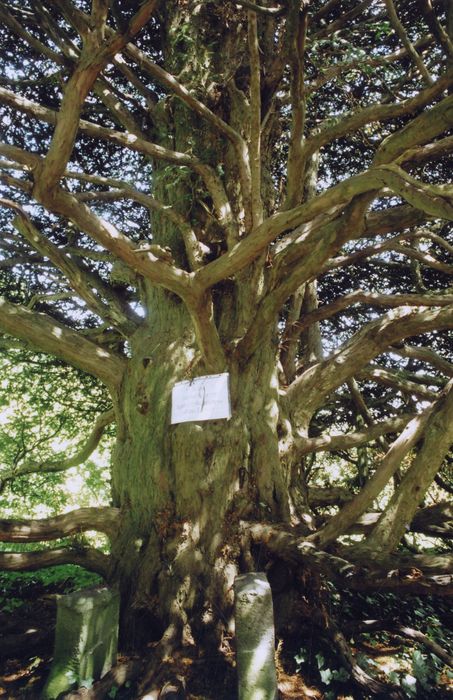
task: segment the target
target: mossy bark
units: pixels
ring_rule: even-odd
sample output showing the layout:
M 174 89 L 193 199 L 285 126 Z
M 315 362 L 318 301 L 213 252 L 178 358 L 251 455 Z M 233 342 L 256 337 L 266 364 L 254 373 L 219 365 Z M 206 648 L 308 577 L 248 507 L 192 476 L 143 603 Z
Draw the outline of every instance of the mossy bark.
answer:
M 196 351 L 193 331 L 183 305 L 163 292 L 155 293 L 160 298 L 155 311 L 132 339 L 130 366 L 119 397 L 120 419 L 113 471 L 114 501 L 123 513 L 122 527 L 113 541 L 113 553 L 116 563 L 115 577 L 119 579 L 128 610 L 127 635 L 129 639 L 143 635 L 130 611 L 134 608 L 143 622 L 149 623 L 143 615 L 143 609 L 149 610 L 158 630 L 176 619 L 181 628 L 193 617 L 194 621 L 208 620 L 212 609 L 227 616 L 232 603 L 231 590 L 239 559 L 238 526 L 241 517 L 285 519 L 287 513 L 286 492 L 279 461 L 277 427 L 279 412 L 274 344 L 269 339 L 244 368 L 232 359 L 228 366 L 231 382 L 232 419 L 170 425 L 171 389 L 177 380 L 206 373 Z
M 277 326 L 265 331 L 259 349 L 245 365 L 234 355 L 234 344 L 251 322 L 261 290 L 265 261 L 260 261 L 253 272 L 254 283 L 229 280 L 213 292 L 214 315 L 226 358 L 225 370 L 230 373 L 232 419 L 170 426 L 171 391 L 176 381 L 209 373 L 197 346 L 193 324 L 184 303 L 175 295 L 139 282 L 145 319 L 130 341 L 130 362 L 118 399 L 118 437 L 113 466 L 114 503 L 121 509 L 124 520 L 111 549 L 116 564 L 112 576 L 120 582 L 123 598 L 123 632 L 129 643 L 150 635 L 150 624 L 157 636 L 172 622 L 182 634 L 216 628 L 219 619 L 227 626 L 232 607 L 232 586 L 240 560 L 238 525 L 242 516 L 284 520 L 288 515 L 286 490 L 279 460 L 277 428 L 280 416 L 277 373 Z M 192 91 L 204 90 L 213 95 L 210 107 L 240 128 L 245 99 L 232 99 L 232 90 L 224 86 L 209 90 L 216 82 L 218 60 L 234 64 L 244 26 L 223 41 L 222 17 L 214 29 L 202 18 L 203 6 L 189 16 L 183 3 L 167 2 L 163 19 L 168 70 L 182 75 Z M 196 154 L 222 174 L 236 217 L 243 207 L 235 188 L 238 179 L 232 146 L 173 97 L 156 106 L 155 136 L 164 145 Z M 214 247 L 228 244 L 211 225 L 209 196 L 194 173 L 178 171 L 178 179 L 173 168 L 155 164 L 152 178 L 157 196 L 187 218 L 215 256 L 222 253 Z M 151 223 L 153 242 L 170 248 L 177 264 L 189 269 L 180 232 L 164 218 L 156 215 Z

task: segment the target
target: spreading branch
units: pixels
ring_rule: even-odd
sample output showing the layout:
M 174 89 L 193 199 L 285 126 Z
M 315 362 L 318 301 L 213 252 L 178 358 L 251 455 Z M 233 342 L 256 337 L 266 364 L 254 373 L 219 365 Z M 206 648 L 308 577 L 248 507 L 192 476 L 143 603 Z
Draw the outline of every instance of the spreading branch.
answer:
M 373 307 L 378 307 L 382 306 L 386 307 L 396 308 L 404 306 L 425 307 L 436 306 L 447 306 L 453 304 L 453 296 L 448 294 L 395 294 L 391 295 L 381 294 L 360 290 L 356 290 L 342 297 L 337 297 L 334 301 L 324 305 L 306 314 L 296 322 L 296 327 L 301 331 L 313 324 L 330 318 L 339 312 L 349 308 L 356 304 L 367 304 Z
M 76 534 L 89 530 L 94 530 L 104 533 L 112 539 L 119 526 L 120 514 L 118 508 L 106 507 L 85 507 L 54 517 L 38 520 L 0 520 L 0 542 L 34 542 L 52 540 Z
M 134 35 L 141 30 L 153 14 L 157 5 L 157 0 L 147 0 L 132 18 L 124 35 L 116 35 L 107 42 L 104 37 L 105 21 L 95 23 L 91 32 L 85 31 L 83 35 L 84 42 L 78 63 L 66 85 L 60 108 L 57 114 L 54 134 L 44 161 L 35 176 L 35 198 L 44 203 L 50 199 L 53 191 L 63 174 L 73 149 L 79 126 L 80 113 L 86 98 L 98 76 L 115 54 L 120 52 Z M 98 17 L 97 10 L 93 16 Z
M 385 0 L 385 3 L 390 20 L 394 29 L 398 35 L 405 49 L 417 67 L 420 73 L 428 86 L 432 85 L 433 81 L 421 58 L 412 44 L 402 23 L 399 18 L 394 5 L 393 0 Z
M 446 664 L 453 668 L 453 657 L 438 644 L 429 637 L 418 630 L 400 624 L 394 620 L 363 620 L 363 621 L 352 623 L 347 626 L 347 631 L 351 634 L 369 633 L 384 630 L 401 637 L 415 641 L 423 645 L 426 649 L 434 654 Z
M 453 378 L 445 388 L 434 405 L 434 410 L 428 421 L 423 437 L 423 443 L 416 457 L 406 473 L 391 499 L 389 504 L 371 533 L 366 539 L 362 546 L 368 551 L 373 552 L 372 556 L 381 556 L 394 550 L 405 532 L 406 524 L 412 520 L 418 507 L 441 465 L 453 442 Z
M 298 458 L 313 452 L 346 450 L 355 448 L 371 442 L 384 435 L 398 432 L 404 429 L 410 420 L 414 418 L 413 414 L 408 414 L 376 423 L 362 430 L 344 434 L 337 434 L 333 433 L 313 438 L 309 438 L 305 437 L 301 438 L 295 437 L 294 442 L 290 449 Z
M 110 557 L 93 548 L 76 549 L 68 548 L 60 548 L 48 550 L 16 553 L 12 552 L 0 552 L 0 570 L 13 571 L 34 571 L 39 569 L 57 565 L 74 564 L 99 574 L 103 577 L 107 579 L 110 569 Z
M 123 359 L 106 349 L 86 339 L 79 333 L 61 324 L 45 314 L 30 311 L 19 305 L 10 303 L 1 297 L 0 302 L 0 327 L 4 332 L 23 340 L 33 348 L 60 358 L 72 365 L 97 377 L 108 386 L 113 388 L 118 386 L 121 381 L 126 364 Z
M 244 523 L 243 527 L 255 544 L 263 546 L 278 557 L 296 565 L 306 564 L 315 571 L 327 577 L 341 588 L 347 588 L 355 590 L 373 590 L 377 588 L 387 591 L 404 591 L 415 594 L 453 595 L 453 576 L 444 570 L 451 571 L 451 557 L 444 558 L 433 556 L 403 558 L 393 557 L 377 564 L 363 558 L 352 561 L 326 552 L 311 545 L 306 539 L 277 526 L 254 523 Z M 416 576 L 413 571 L 415 567 L 418 571 Z
M 423 434 L 431 416 L 435 413 L 436 404 L 432 404 L 429 408 L 412 419 L 393 443 L 388 451 L 376 467 L 374 474 L 366 483 L 357 495 L 340 510 L 337 514 L 332 517 L 324 527 L 313 536 L 317 544 L 323 547 L 336 540 L 340 533 L 347 532 L 350 528 L 371 506 L 374 500 L 378 496 L 399 467 L 404 458 L 416 444 Z
M 325 397 L 368 364 L 372 360 L 393 344 L 408 337 L 434 330 L 448 329 L 453 327 L 453 305 L 441 308 L 418 310 L 403 307 L 390 311 L 377 320 L 367 324 L 344 345 L 327 359 L 305 370 L 290 386 L 287 391 L 287 400 L 293 405 L 296 415 L 303 407 L 304 413 L 311 414 L 322 402 Z
M 65 276 L 76 293 L 86 302 L 88 307 L 102 318 L 122 330 L 127 336 L 138 326 L 138 318 L 115 291 L 107 286 L 97 274 L 91 272 L 80 263 L 76 263 L 66 254 L 60 250 L 38 231 L 22 208 L 10 203 L 18 214 L 12 223 L 30 244 L 44 257 L 48 258 Z M 5 200 L 0 199 L 0 204 L 5 204 Z M 102 297 L 106 299 L 105 303 Z
M 415 516 L 407 527 L 412 532 L 417 532 L 429 536 L 444 539 L 453 539 L 453 505 L 448 502 L 442 502 L 431 506 L 420 508 L 416 511 Z M 375 512 L 373 513 L 367 513 L 360 517 L 349 530 L 349 534 L 368 534 L 378 522 L 382 514 L 381 512 Z M 336 501 L 331 498 L 329 503 L 328 490 L 325 494 L 316 494 L 316 488 L 311 496 L 309 493 L 310 504 L 312 502 L 316 504 L 320 503 L 324 505 L 339 504 L 341 500 L 341 497 Z M 347 500 L 351 500 L 352 496 L 349 491 Z M 323 496 L 325 500 L 320 501 Z

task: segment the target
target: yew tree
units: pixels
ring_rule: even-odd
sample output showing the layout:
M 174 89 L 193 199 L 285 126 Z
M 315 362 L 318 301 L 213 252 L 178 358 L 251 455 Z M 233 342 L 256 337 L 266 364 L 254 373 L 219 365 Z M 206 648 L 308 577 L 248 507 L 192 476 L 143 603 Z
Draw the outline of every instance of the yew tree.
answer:
M 111 553 L 75 548 L 0 554 L 1 568 L 20 569 L 73 561 L 98 572 L 122 591 L 122 637 L 130 646 L 160 635 L 165 654 L 185 644 L 228 646 L 232 631 L 233 581 L 239 572 L 265 567 L 271 577 L 282 561 L 302 602 L 306 587 L 319 592 L 294 610 L 295 620 L 307 615 L 325 625 L 325 613 L 315 609 L 326 580 L 341 588 L 452 595 L 452 555 L 434 556 L 402 549 L 409 530 L 451 538 L 449 452 L 453 439 L 453 369 L 449 332 L 453 328 L 452 249 L 453 6 L 449 0 L 291 0 L 254 2 L 191 0 L 4 0 L 0 2 L 2 72 L 0 94 L 3 140 L 1 146 L 0 328 L 3 348 L 29 348 L 98 379 L 109 396 L 77 461 L 85 460 L 112 420 L 117 434 L 111 462 L 111 506 L 78 510 L 46 521 L 0 521 L 0 540 L 13 543 L 50 540 L 88 529 L 108 534 Z M 229 372 L 232 419 L 170 424 L 171 392 L 177 381 Z M 72 457 L 35 461 L 26 456 L 0 472 L 4 490 L 33 471 L 43 474 L 72 466 Z M 359 684 L 381 691 L 357 666 L 339 629 L 326 625 Z

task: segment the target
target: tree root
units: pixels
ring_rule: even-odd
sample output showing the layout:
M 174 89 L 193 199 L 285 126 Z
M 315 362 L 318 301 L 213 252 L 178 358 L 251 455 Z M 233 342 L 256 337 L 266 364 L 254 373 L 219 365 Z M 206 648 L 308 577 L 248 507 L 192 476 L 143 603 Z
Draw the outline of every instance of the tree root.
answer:
M 427 636 L 418 630 L 399 624 L 392 620 L 368 620 L 357 623 L 348 625 L 348 629 L 355 632 L 368 632 L 380 630 L 385 630 L 393 633 L 399 637 L 403 637 L 418 642 L 425 647 L 447 665 L 453 668 L 453 656 L 446 651 L 438 644 L 432 640 Z
M 355 565 L 322 551 L 320 552 L 308 550 L 305 557 L 306 552 L 292 546 L 292 536 L 279 538 L 282 531 L 278 531 L 277 539 L 282 547 L 275 547 L 275 540 L 271 540 L 271 546 L 269 546 L 269 539 L 265 539 L 265 544 L 274 555 L 282 554 L 284 560 L 300 564 L 305 558 L 303 579 L 306 581 L 310 571 L 318 581 L 318 594 L 309 596 L 310 601 L 308 607 L 303 613 L 303 617 L 309 618 L 318 628 L 323 636 L 328 638 L 329 642 L 333 644 L 343 666 L 347 670 L 355 684 L 368 696 L 373 696 L 383 698 L 387 700 L 404 700 L 405 696 L 401 689 L 394 685 L 377 679 L 369 675 L 357 662 L 342 631 L 334 620 L 329 616 L 325 602 L 325 596 L 319 587 L 320 583 L 319 574 L 324 574 L 332 568 L 338 570 L 341 566 L 342 572 L 349 576 L 351 569 L 356 576 Z M 260 526 L 253 525 L 251 533 L 254 539 L 260 533 Z M 305 591 L 305 596 L 309 595 L 308 591 Z M 270 534 L 267 529 L 265 535 Z M 273 534 L 275 530 L 271 527 Z
M 253 544 L 262 544 L 273 554 L 293 564 L 305 565 L 329 579 L 340 587 L 356 590 L 404 591 L 420 595 L 433 594 L 447 596 L 453 596 L 453 576 L 451 572 L 452 555 L 414 555 L 407 557 L 392 555 L 381 562 L 373 561 L 362 553 L 358 556 L 352 547 L 343 549 L 339 556 L 317 548 L 314 543 L 298 535 L 294 529 L 270 524 L 242 521 L 241 526 L 242 530 L 249 531 Z
M 144 662 L 140 659 L 135 658 L 116 665 L 99 681 L 94 684 L 92 688 L 83 688 L 67 693 L 63 696 L 63 700 L 103 700 L 108 697 L 112 687 L 120 688 L 127 682 L 137 680 L 143 672 Z
M 406 696 L 398 687 L 385 683 L 374 678 L 367 674 L 356 661 L 351 651 L 347 641 L 343 633 L 332 619 L 323 614 L 326 618 L 325 631 L 337 650 L 344 665 L 357 685 L 367 693 L 372 695 L 390 700 L 404 700 Z
M 166 682 L 168 685 L 169 677 L 174 678 L 175 674 L 174 663 L 178 654 L 178 650 L 181 646 L 181 630 L 180 619 L 170 623 L 161 638 L 158 644 L 152 649 L 152 658 L 147 661 L 143 676 L 139 684 L 137 692 L 137 697 L 143 700 L 154 700 L 154 698 L 160 697 L 160 689 L 164 690 Z M 186 695 L 176 695 L 175 698 L 184 697 Z M 181 693 L 183 689 L 178 679 L 178 685 L 181 686 Z

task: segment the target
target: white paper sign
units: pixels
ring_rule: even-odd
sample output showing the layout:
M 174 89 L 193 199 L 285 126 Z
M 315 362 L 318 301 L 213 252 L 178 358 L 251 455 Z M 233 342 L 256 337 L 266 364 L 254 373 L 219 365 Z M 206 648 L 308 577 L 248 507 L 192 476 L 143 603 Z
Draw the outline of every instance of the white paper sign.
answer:
M 221 419 L 229 419 L 231 415 L 231 409 L 229 389 L 229 373 L 201 376 L 190 380 L 177 382 L 172 390 L 171 424 Z

